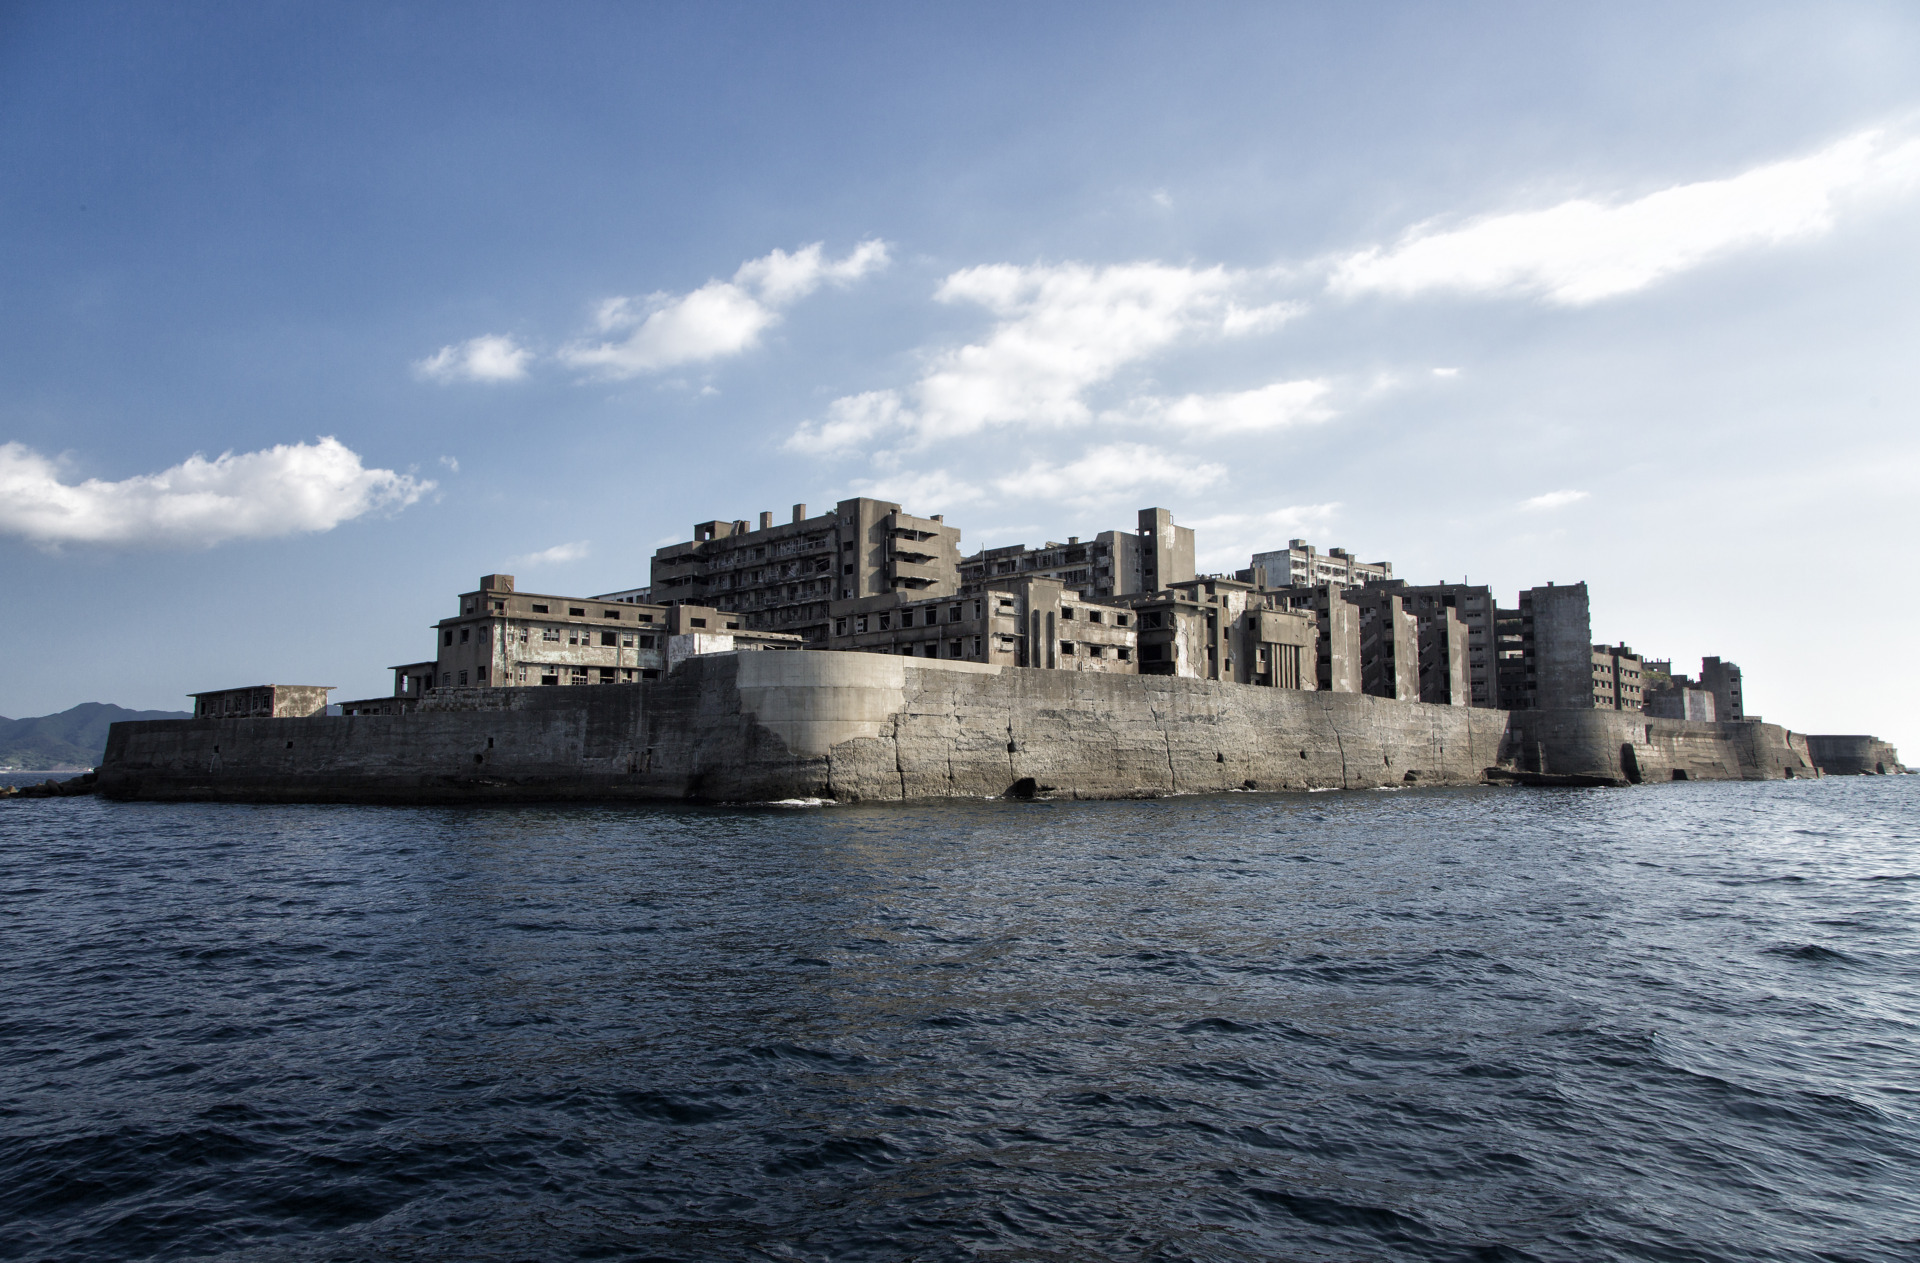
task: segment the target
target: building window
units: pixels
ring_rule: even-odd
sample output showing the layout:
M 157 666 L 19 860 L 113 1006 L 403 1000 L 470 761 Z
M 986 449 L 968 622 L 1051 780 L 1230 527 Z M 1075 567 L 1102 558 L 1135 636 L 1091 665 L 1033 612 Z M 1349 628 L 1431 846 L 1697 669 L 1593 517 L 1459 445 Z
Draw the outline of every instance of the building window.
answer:
M 855 633 L 866 633 L 869 629 L 869 621 L 867 616 L 858 616 L 855 621 Z
M 1126 627 L 1129 623 L 1129 617 L 1124 614 L 1117 614 L 1115 617 L 1115 625 L 1122 627 Z
M 902 611 L 901 618 L 901 625 L 903 629 L 914 626 L 914 611 L 910 609 Z M 931 625 L 933 619 L 929 618 L 929 625 Z M 929 615 L 933 612 L 929 610 Z
M 847 621 L 845 618 L 835 619 L 834 626 L 834 634 L 838 636 L 846 635 Z
M 599 682 L 602 684 L 612 684 L 615 680 L 615 668 L 603 667 L 599 669 Z
M 549 613 L 549 606 L 545 604 L 532 604 L 530 608 L 534 613 Z
M 561 638 L 561 633 L 559 629 L 554 627 L 549 627 L 542 630 L 542 639 L 546 642 L 559 642 Z
M 689 622 L 691 626 L 703 628 L 707 626 L 707 620 L 703 618 L 690 618 Z
M 587 668 L 580 666 L 575 666 L 571 670 L 572 682 L 575 685 L 583 685 L 587 683 Z
M 603 631 L 600 635 L 600 642 L 602 646 L 611 647 L 616 646 L 618 637 L 616 633 L 612 631 Z
M 1115 651 L 1117 659 L 1124 662 L 1130 660 L 1130 649 L 1125 646 L 1119 646 Z
M 1101 623 L 1103 620 L 1101 611 L 1091 609 L 1088 613 L 1088 621 L 1095 623 Z
M 1063 655 L 1073 655 L 1075 652 L 1075 647 L 1073 642 L 1064 640 L 1060 642 L 1060 653 Z
M 451 630 L 448 630 L 443 633 L 443 646 L 451 646 L 453 643 L 453 634 Z
M 617 620 L 620 616 L 619 612 L 611 609 L 603 610 L 603 617 Z
M 462 669 L 458 674 L 458 683 L 462 686 L 468 685 L 468 672 Z
M 963 621 L 963 608 L 961 604 L 957 603 L 951 606 L 949 612 L 949 622 L 955 622 Z
M 559 674 L 555 673 L 543 673 L 540 680 L 541 685 L 546 686 L 558 686 L 560 682 Z
M 1063 621 L 1069 621 L 1075 618 L 1074 608 L 1069 606 L 1063 606 L 1061 609 L 1061 617 Z
M 569 616 L 574 617 L 584 617 L 586 613 L 585 607 L 569 607 L 568 612 Z

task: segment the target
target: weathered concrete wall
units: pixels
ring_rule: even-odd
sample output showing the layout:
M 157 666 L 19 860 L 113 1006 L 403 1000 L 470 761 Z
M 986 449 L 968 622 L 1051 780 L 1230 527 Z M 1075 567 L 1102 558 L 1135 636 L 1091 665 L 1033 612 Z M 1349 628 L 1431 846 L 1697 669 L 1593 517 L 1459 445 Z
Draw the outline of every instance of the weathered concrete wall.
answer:
M 1673 767 L 1704 779 L 1814 774 L 1804 751 L 1771 726 L 1685 724 L 1606 712 L 1522 712 L 1404 702 L 1358 694 L 1278 689 L 1190 679 L 1010 668 L 882 655 L 809 651 L 705 656 L 688 660 L 667 678 L 637 686 L 439 690 L 409 714 L 299 719 L 183 720 L 116 724 L 100 774 L 100 793 L 118 798 L 350 801 L 673 798 L 752 800 L 813 797 L 859 800 L 1015 794 L 1103 798 L 1246 789 L 1271 790 L 1481 782 L 1491 768 L 1608 782 L 1669 778 Z
M 1896 748 L 1891 744 L 1869 735 L 1810 735 L 1807 739 L 1814 762 L 1827 774 L 1849 775 L 1898 774 L 1907 770 L 1900 764 Z
M 1819 776 L 1804 736 L 1771 724 L 1702 722 L 1651 717 L 1635 712 L 1601 710 L 1507 711 L 1511 735 L 1509 751 L 1515 770 L 1521 773 L 1611 779 L 1621 783 L 1691 779 L 1718 780 L 1812 778 Z

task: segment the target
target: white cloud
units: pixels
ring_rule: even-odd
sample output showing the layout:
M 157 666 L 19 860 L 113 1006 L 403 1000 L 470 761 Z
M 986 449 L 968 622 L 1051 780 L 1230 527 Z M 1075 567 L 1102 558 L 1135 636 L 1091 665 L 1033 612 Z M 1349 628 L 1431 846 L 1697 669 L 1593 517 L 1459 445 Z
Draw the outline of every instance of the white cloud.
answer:
M 569 563 L 583 559 L 590 553 L 590 541 L 577 541 L 556 545 L 543 550 L 510 558 L 509 564 L 519 567 L 536 567 Z
M 1036 502 L 1058 503 L 1084 510 L 1116 504 L 1136 497 L 1143 491 L 1195 494 L 1223 482 L 1228 470 L 1222 465 L 1194 460 L 1139 443 L 1118 443 L 1092 448 L 1065 464 L 1038 458 L 1023 467 L 980 482 L 967 482 L 944 470 L 920 471 L 900 469 L 853 483 L 854 494 L 895 501 L 915 511 L 946 512 L 949 506 L 971 504 L 1031 507 Z
M 1202 572 L 1238 570 L 1246 566 L 1255 552 L 1275 550 L 1303 532 L 1326 531 L 1340 506 L 1337 501 L 1319 504 L 1286 506 L 1262 512 L 1221 514 L 1182 523 L 1194 528 L 1199 549 L 1198 564 Z
M 1453 378 L 1458 376 L 1460 371 L 1459 367 L 1436 367 L 1431 370 L 1434 376 L 1442 378 Z
M 1538 495 L 1521 502 L 1519 507 L 1524 510 L 1534 511 L 1557 509 L 1589 498 L 1589 492 L 1582 490 L 1563 489 Z
M 1089 423 L 1096 415 L 1085 393 L 1112 380 L 1121 370 L 1187 339 L 1247 335 L 1272 329 L 1301 310 L 1295 303 L 1242 306 L 1236 296 L 1265 282 L 1267 274 L 1144 263 L 1104 266 L 1070 264 L 1025 266 L 997 264 L 962 269 L 948 276 L 934 295 L 941 303 L 978 305 L 997 319 L 981 341 L 935 353 L 919 380 L 905 392 L 882 391 L 836 400 L 824 422 L 803 422 L 786 443 L 790 450 L 825 452 L 853 448 L 895 429 L 918 443 L 968 436 L 996 426 L 1074 426 Z
M 421 377 L 441 382 L 466 381 L 491 383 L 523 379 L 533 355 L 531 351 L 517 345 L 509 335 L 482 335 L 458 344 L 443 347 L 433 355 L 415 363 L 414 368 Z
M 762 332 L 780 321 L 780 311 L 827 283 L 847 284 L 887 264 L 888 248 L 883 241 L 863 242 L 843 259 L 828 260 L 818 242 L 790 254 L 777 248 L 764 257 L 743 263 L 730 280 L 715 279 L 684 295 L 656 293 L 640 298 L 614 298 L 603 301 L 596 312 L 596 327 L 602 335 L 630 331 L 621 340 L 580 343 L 562 350 L 559 359 L 575 367 L 593 369 L 606 377 L 620 379 L 739 354 L 756 345 Z
M 248 454 L 225 453 L 211 461 L 198 454 L 165 471 L 111 482 L 91 478 L 76 484 L 62 481 L 55 463 L 18 443 L 0 444 L 0 530 L 43 544 L 79 543 L 206 547 L 225 541 L 322 531 L 375 510 L 406 508 L 437 485 L 389 470 L 364 468 L 358 455 L 330 436 L 311 444 L 280 445 Z
M 1140 443 L 1118 443 L 1091 449 L 1077 459 L 1060 466 L 1041 460 L 991 481 L 997 499 L 1006 502 L 1053 501 L 1086 508 L 1131 498 L 1145 488 L 1193 495 L 1225 480 L 1227 469 L 1220 464 L 1199 462 Z
M 1680 185 L 1614 206 L 1578 198 L 1544 210 L 1488 216 L 1451 230 L 1419 225 L 1394 246 L 1367 249 L 1337 261 L 1329 288 L 1340 294 L 1380 293 L 1405 297 L 1436 290 L 1537 295 L 1560 305 L 1579 306 L 1642 289 L 1661 279 L 1729 252 L 1823 235 L 1832 228 L 1839 203 L 1849 197 L 1910 187 L 1920 175 L 1920 140 L 1897 141 L 1881 130 L 1853 135 L 1812 155 L 1762 166 L 1730 178 Z
M 945 513 L 948 507 L 978 502 L 986 498 L 986 491 L 978 485 L 966 482 L 943 470 L 920 472 L 899 469 L 871 479 L 856 481 L 853 494 L 899 503 L 913 513 L 936 512 Z
M 1324 421 L 1335 415 L 1325 401 L 1332 388 L 1327 381 L 1314 379 L 1275 383 L 1248 391 L 1206 395 L 1192 394 L 1171 400 L 1148 398 L 1135 402 L 1134 420 L 1168 423 L 1184 429 L 1211 434 L 1239 433 L 1269 430 Z M 1121 414 L 1106 414 L 1103 419 L 1122 420 Z
M 904 410 L 900 397 L 896 391 L 882 390 L 838 398 L 829 405 L 827 419 L 822 422 L 802 422 L 783 445 L 788 450 L 803 452 L 828 452 L 865 446 L 881 435 L 898 431 L 905 438 L 915 419 Z

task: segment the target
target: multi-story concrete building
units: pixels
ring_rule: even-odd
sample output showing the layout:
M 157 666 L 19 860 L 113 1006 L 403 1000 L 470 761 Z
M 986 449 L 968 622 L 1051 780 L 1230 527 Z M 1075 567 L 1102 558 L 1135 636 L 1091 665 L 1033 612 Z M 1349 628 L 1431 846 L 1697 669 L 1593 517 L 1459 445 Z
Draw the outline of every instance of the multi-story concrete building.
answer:
M 902 655 L 975 661 L 997 665 L 1131 674 L 1136 672 L 1134 615 L 1131 609 L 1084 599 L 1056 580 L 1032 575 L 991 580 L 975 594 L 896 603 L 862 609 L 859 601 L 833 619 L 832 642 L 836 648 Z
M 1344 589 L 1341 595 L 1358 609 L 1361 650 L 1361 693 L 1404 701 L 1420 701 L 1419 621 L 1407 608 L 1402 594 L 1382 587 L 1368 586 Z
M 1357 693 L 1362 691 L 1362 644 L 1359 607 L 1347 598 L 1345 585 L 1330 581 L 1316 585 L 1296 585 L 1274 590 L 1276 603 L 1313 621 L 1315 632 L 1313 674 L 1316 689 L 1326 691 Z
M 1404 598 L 1406 610 L 1420 620 L 1420 700 L 1491 708 L 1500 705 L 1496 656 L 1495 601 L 1489 587 L 1464 584 L 1409 585 L 1399 580 L 1375 580 L 1368 585 L 1398 592 Z M 1451 681 L 1456 652 L 1464 650 L 1468 684 L 1463 698 L 1457 695 Z M 1459 633 L 1452 631 L 1449 614 L 1461 624 Z
M 650 589 L 655 602 L 664 605 L 690 603 L 736 610 L 743 630 L 775 630 L 795 634 L 816 647 L 829 647 L 833 620 L 853 610 L 839 608 L 843 602 L 868 602 L 873 609 L 958 594 L 959 529 L 945 525 L 940 515 L 919 519 L 890 502 L 859 498 L 840 502 L 832 513 L 808 517 L 804 503 L 793 506 L 793 521 L 776 527 L 771 512 L 762 512 L 756 529 L 746 519 L 697 524 L 691 540 L 657 550 L 653 557 Z
M 1715 700 L 1712 692 L 1694 687 L 1687 683 L 1669 681 L 1644 692 L 1642 712 L 1653 717 L 1713 722 L 1716 718 Z
M 1583 583 L 1535 587 L 1519 594 L 1518 610 L 1495 610 L 1496 650 L 1500 704 L 1507 709 L 1588 709 L 1594 706 L 1593 659 L 1587 586 Z
M 1201 576 L 1155 593 L 1143 593 L 1117 599 L 1133 608 L 1139 620 L 1141 673 L 1223 680 L 1269 687 L 1313 690 L 1318 686 L 1314 665 L 1318 632 L 1312 616 L 1291 610 L 1279 595 L 1257 591 L 1249 582 Z
M 1713 694 L 1717 716 L 1724 721 L 1758 721 L 1758 716 L 1748 715 L 1744 708 L 1741 670 L 1735 663 L 1722 661 L 1719 657 L 1703 657 L 1699 686 Z
M 962 592 L 978 591 L 988 580 L 1031 575 L 1053 579 L 1091 600 L 1151 591 L 1195 577 L 1193 530 L 1173 524 L 1170 511 L 1151 507 L 1138 511 L 1136 532 L 1105 531 L 1086 542 L 1074 535 L 1064 544 L 1049 540 L 1041 549 L 1018 544 L 984 550 L 963 559 L 960 564 Z
M 743 628 L 739 615 L 693 604 L 636 606 L 614 601 L 516 592 L 513 575 L 483 575 L 478 589 L 459 596 L 459 613 L 436 624 L 437 653 L 429 682 L 421 680 L 420 663 L 396 668 L 396 695 L 419 695 L 423 687 L 435 688 L 629 684 L 656 677 L 671 663 L 669 639 L 692 637 L 682 649 L 687 653 L 746 647 L 767 648 L 800 647 L 800 637 Z M 709 648 L 700 648 L 701 636 L 713 642 Z
M 1255 553 L 1251 559 L 1252 568 L 1265 571 L 1264 583 L 1267 587 L 1314 586 L 1331 581 L 1350 586 L 1392 579 L 1392 564 L 1384 561 L 1367 563 L 1358 561 L 1344 548 L 1332 548 L 1322 555 L 1303 539 L 1292 539 L 1287 549 Z
M 1597 709 L 1640 710 L 1644 707 L 1645 677 L 1642 660 L 1623 643 L 1615 646 L 1592 645 L 1593 706 Z

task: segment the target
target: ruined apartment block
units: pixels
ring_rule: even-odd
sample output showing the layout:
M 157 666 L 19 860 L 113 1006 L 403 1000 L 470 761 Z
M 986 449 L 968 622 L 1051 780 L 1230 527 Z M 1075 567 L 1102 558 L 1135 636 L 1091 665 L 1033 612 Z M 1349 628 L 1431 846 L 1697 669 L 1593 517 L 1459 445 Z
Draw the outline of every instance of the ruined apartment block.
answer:
M 831 629 L 843 603 L 865 601 L 877 608 L 958 593 L 959 529 L 946 526 L 940 516 L 917 518 L 890 502 L 861 498 L 840 502 L 832 513 L 808 517 L 805 504 L 794 504 L 791 523 L 775 526 L 771 512 L 761 512 L 757 530 L 746 519 L 696 524 L 691 540 L 657 550 L 652 559 L 650 590 L 655 601 L 666 606 L 687 603 L 732 609 L 745 629 L 791 633 L 818 648 L 832 648 Z
M 1084 544 L 1080 536 L 1071 536 L 1066 544 L 1050 541 L 1040 548 L 1013 545 L 984 550 L 960 561 L 961 591 L 978 591 L 988 580 L 1029 575 L 1051 579 L 1089 599 L 1102 599 L 1156 590 L 1195 577 L 1195 550 L 1193 530 L 1173 524 L 1170 510 L 1151 508 L 1138 510 L 1135 531 L 1103 531 Z
M 1256 553 L 1251 557 L 1251 568 L 1265 572 L 1264 578 L 1250 574 L 1248 578 L 1267 587 L 1314 586 L 1328 582 L 1336 582 L 1346 585 L 1361 585 L 1369 582 L 1392 579 L 1392 565 L 1388 562 L 1359 562 L 1345 548 L 1332 548 L 1322 555 L 1303 539 L 1292 539 L 1287 549 Z

